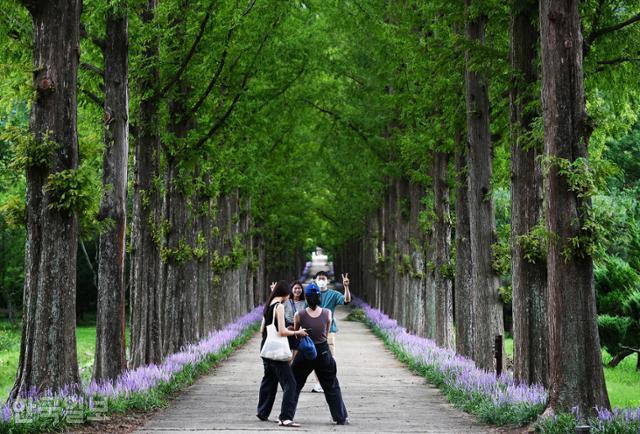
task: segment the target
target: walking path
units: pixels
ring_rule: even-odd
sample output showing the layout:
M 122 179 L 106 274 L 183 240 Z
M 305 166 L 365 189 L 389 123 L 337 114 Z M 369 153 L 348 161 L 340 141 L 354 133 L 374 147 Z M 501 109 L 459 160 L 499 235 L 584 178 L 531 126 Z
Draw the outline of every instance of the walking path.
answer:
M 303 426 L 297 429 L 279 427 L 275 422 L 262 422 L 255 417 L 259 386 L 262 375 L 262 364 L 258 354 L 260 340 L 258 334 L 207 376 L 202 378 L 184 392 L 165 409 L 149 420 L 138 433 L 211 432 L 250 432 L 279 431 L 336 432 L 469 433 L 493 432 L 491 428 L 478 423 L 473 417 L 452 407 L 437 389 L 425 383 L 424 379 L 412 373 L 390 353 L 364 324 L 344 320 L 349 309 L 340 306 L 336 313 L 339 329 L 336 346 L 336 360 L 344 401 L 349 413 L 350 425 L 338 426 L 331 424 L 329 410 L 323 395 L 309 392 L 314 381 L 311 375 L 300 397 L 295 420 Z M 279 413 L 281 396 L 280 391 L 270 419 L 275 419 Z

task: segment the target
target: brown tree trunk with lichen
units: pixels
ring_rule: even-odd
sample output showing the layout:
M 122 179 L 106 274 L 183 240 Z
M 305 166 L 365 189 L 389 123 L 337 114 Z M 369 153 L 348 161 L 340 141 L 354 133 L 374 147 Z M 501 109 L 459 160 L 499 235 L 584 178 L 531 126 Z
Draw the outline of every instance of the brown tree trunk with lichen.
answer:
M 104 137 L 105 147 L 103 161 L 103 181 L 104 192 L 100 207 L 100 218 L 110 220 L 108 229 L 100 235 L 98 273 L 98 291 L 96 333 L 96 347 L 93 374 L 95 380 L 115 379 L 126 367 L 125 334 L 125 250 L 128 147 L 128 21 L 125 3 L 119 12 L 109 11 L 106 22 L 107 33 L 104 50 L 105 110 L 105 126 Z
M 583 415 L 593 414 L 595 406 L 610 408 L 604 378 L 598 330 L 592 259 L 590 252 L 570 247 L 572 239 L 592 236 L 583 230 L 589 218 L 590 199 L 569 185 L 566 175 L 561 174 L 557 164 L 572 164 L 579 159 L 587 165 L 590 128 L 586 111 L 583 78 L 583 43 L 578 0 L 565 1 L 541 0 L 540 12 L 542 73 L 542 101 L 544 124 L 545 157 L 550 161 L 548 180 L 547 228 L 550 234 L 547 257 L 548 275 L 549 361 L 550 376 L 549 409 L 556 411 L 569 411 L 577 405 Z
M 448 273 L 451 245 L 451 228 L 449 186 L 447 181 L 449 156 L 446 152 L 435 151 L 433 158 L 433 167 L 432 171 L 434 198 L 434 209 L 435 217 L 433 238 L 435 243 L 434 255 L 435 273 L 435 339 L 438 346 L 449 348 L 454 348 L 455 340 L 453 322 L 453 293 L 452 282 Z
M 77 0 L 44 2 L 24 2 L 31 14 L 33 25 L 33 83 L 36 93 L 31 110 L 30 129 L 36 143 L 49 142 L 51 147 L 47 165 L 30 165 L 26 171 L 27 191 L 26 195 L 27 235 L 25 254 L 25 280 L 24 284 L 22 334 L 17 375 L 8 399 L 16 398 L 35 386 L 40 392 L 50 387 L 54 393 L 66 385 L 78 384 L 80 380 L 76 352 L 76 311 L 75 304 L 76 284 L 77 218 L 74 210 L 60 210 L 51 206 L 59 200 L 47 187 L 48 176 L 64 171 L 78 169 L 77 115 L 77 71 L 79 59 L 79 30 L 81 2 Z
M 467 155 L 462 143 L 462 132 L 458 130 L 455 135 L 456 150 L 455 155 L 456 182 L 455 199 L 455 207 L 456 225 L 455 229 L 456 267 L 454 281 L 454 299 L 456 342 L 456 353 L 466 357 L 471 357 L 473 353 L 473 322 L 471 296 L 471 264 L 468 196 Z
M 467 113 L 468 159 L 470 244 L 472 270 L 472 279 L 471 292 L 473 300 L 472 306 L 473 323 L 478 325 L 473 330 L 474 351 L 472 357 L 480 369 L 493 370 L 495 365 L 494 353 L 494 336 L 503 334 L 502 304 L 498 292 L 498 277 L 492 266 L 492 257 L 493 245 L 497 240 L 493 202 L 491 195 L 492 155 L 489 114 L 490 116 L 487 79 L 479 72 L 471 69 L 472 59 L 471 48 L 465 51 L 465 90 Z M 471 16 L 472 0 L 465 0 L 465 11 L 467 16 L 465 23 L 465 34 L 470 41 L 483 45 L 487 17 L 482 14 Z
M 511 220 L 514 362 L 514 376 L 517 381 L 532 384 L 548 385 L 548 334 L 546 261 L 543 257 L 527 259 L 520 238 L 528 235 L 543 220 L 543 176 L 539 157 L 542 153 L 542 144 L 531 141 L 533 123 L 539 112 L 537 105 L 538 96 L 535 92 L 538 80 L 536 61 L 539 34 L 535 24 L 535 18 L 538 12 L 538 0 L 520 0 L 512 3 L 511 30 L 511 59 L 513 77 L 510 95 L 511 103 Z
M 138 130 L 135 154 L 130 264 L 130 323 L 131 331 L 130 354 L 130 367 L 134 368 L 142 365 L 162 362 L 161 310 L 162 298 L 159 288 L 160 274 L 160 253 L 159 246 L 156 242 L 160 229 L 160 212 L 161 200 L 157 185 L 153 182 L 159 171 L 160 141 L 158 127 L 158 110 L 157 101 L 154 96 L 148 96 L 140 100 Z M 158 82 L 158 42 L 153 40 L 148 42 L 142 53 L 149 67 L 138 83 L 140 95 L 153 94 Z M 148 25 L 152 23 L 158 0 L 148 0 L 141 16 L 143 24 Z

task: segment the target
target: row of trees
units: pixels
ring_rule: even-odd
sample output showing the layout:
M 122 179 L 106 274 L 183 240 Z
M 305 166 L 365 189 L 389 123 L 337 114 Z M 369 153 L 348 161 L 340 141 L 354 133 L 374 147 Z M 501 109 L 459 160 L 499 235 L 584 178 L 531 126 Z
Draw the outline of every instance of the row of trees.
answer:
M 98 314 L 95 378 L 112 378 L 128 363 L 133 366 L 156 361 L 263 299 L 266 281 L 294 277 L 302 268 L 303 252 L 318 244 L 340 253 L 335 258 L 343 270 L 360 273 L 360 294 L 415 331 L 473 358 L 482 368 L 493 369 L 493 336 L 503 333 L 503 307 L 512 301 L 516 378 L 551 386 L 553 408 L 607 406 L 595 322 L 592 261 L 595 257 L 598 310 L 615 304 L 610 293 L 632 300 L 638 265 L 632 262 L 638 238 L 630 228 L 640 220 L 637 203 L 637 142 L 627 132 L 637 121 L 634 50 L 640 37 L 637 1 L 538 2 L 533 0 L 409 1 L 310 0 L 297 2 L 254 0 L 243 2 L 164 0 L 95 1 L 37 2 L 11 3 L 0 17 L 2 92 L 1 110 L 0 197 L 2 208 L 2 296 L 24 309 L 21 364 L 13 396 L 32 386 L 59 388 L 78 379 L 74 340 L 76 271 L 92 259 L 76 262 L 76 238 L 100 252 L 95 264 Z M 632 311 L 614 308 L 607 323 L 631 336 L 636 319 Z M 628 284 L 618 288 L 609 270 L 623 261 Z M 24 269 L 13 260 L 26 247 Z M 124 324 L 129 323 L 132 341 L 124 343 Z M 77 287 L 78 297 L 94 291 L 86 285 Z
M 266 279 L 285 274 L 292 278 L 301 267 L 302 255 L 296 260 L 287 250 L 297 242 L 282 242 L 273 206 L 284 192 L 271 193 L 273 185 L 288 181 L 261 170 L 260 164 L 269 161 L 269 151 L 261 145 L 271 137 L 252 138 L 260 123 L 258 119 L 298 78 L 289 69 L 299 69 L 306 51 L 277 62 L 275 51 L 297 48 L 287 41 L 272 42 L 292 6 L 279 2 L 249 2 L 241 5 L 228 2 L 96 2 L 65 1 L 11 4 L 2 31 L 8 47 L 6 58 L 14 62 L 9 75 L 15 87 L 5 90 L 3 143 L 11 146 L 7 171 L 25 170 L 25 203 L 17 195 L 4 202 L 4 222 L 26 227 L 22 330 L 19 367 L 10 400 L 35 388 L 57 390 L 80 381 L 75 347 L 77 250 L 79 237 L 93 239 L 99 253 L 94 267 L 97 283 L 96 352 L 92 377 L 99 381 L 117 377 L 125 368 L 160 362 L 164 358 L 263 301 Z M 31 61 L 33 98 L 28 100 L 27 75 L 21 67 Z M 28 106 L 31 113 L 28 127 L 20 115 Z M 272 198 L 255 205 L 253 200 L 270 194 Z M 124 342 L 127 323 L 130 328 L 131 342 Z M 31 46 L 32 56 L 22 52 Z
M 600 202 L 611 186 L 608 180 L 620 168 L 604 157 L 606 136 L 623 134 L 638 118 L 630 106 L 637 98 L 637 86 L 623 82 L 634 74 L 633 58 L 624 55 L 638 38 L 638 3 L 514 1 L 507 4 L 469 0 L 463 5 L 432 1 L 427 6 L 389 7 L 379 10 L 380 26 L 388 31 L 391 22 L 397 44 L 417 51 L 415 57 L 405 55 L 395 65 L 397 75 L 387 74 L 386 93 L 399 95 L 379 137 L 398 153 L 387 159 L 394 167 L 384 172 L 383 201 L 370 208 L 352 239 L 338 249 L 337 266 L 360 276 L 363 298 L 400 321 L 404 326 L 473 359 L 480 368 L 494 370 L 494 337 L 504 334 L 503 309 L 513 321 L 515 378 L 520 382 L 544 384 L 550 390 L 550 409 L 566 411 L 577 405 L 587 414 L 596 406 L 609 407 L 602 366 L 597 310 L 608 313 L 604 303 L 596 303 L 593 259 L 603 259 L 612 237 Z M 630 306 L 624 321 L 627 350 L 620 354 L 632 354 L 631 337 L 636 323 Z M 628 209 L 630 220 L 621 230 L 632 235 L 638 202 Z M 638 285 L 619 288 L 618 294 L 636 294 Z M 609 339 L 612 353 L 620 352 L 621 340 Z M 608 328 L 618 331 L 620 324 L 609 319 Z M 588 148 L 596 155 L 590 162 Z

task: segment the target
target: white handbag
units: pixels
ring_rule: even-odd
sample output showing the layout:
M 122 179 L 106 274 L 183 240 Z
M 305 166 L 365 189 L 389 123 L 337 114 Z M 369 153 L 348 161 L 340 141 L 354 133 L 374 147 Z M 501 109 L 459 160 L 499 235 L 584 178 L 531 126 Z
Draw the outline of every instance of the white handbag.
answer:
M 272 323 L 266 326 L 267 336 L 259 356 L 276 361 L 288 361 L 292 356 L 287 337 L 281 336 L 275 327 L 276 315 L 277 303 L 273 310 L 273 319 Z

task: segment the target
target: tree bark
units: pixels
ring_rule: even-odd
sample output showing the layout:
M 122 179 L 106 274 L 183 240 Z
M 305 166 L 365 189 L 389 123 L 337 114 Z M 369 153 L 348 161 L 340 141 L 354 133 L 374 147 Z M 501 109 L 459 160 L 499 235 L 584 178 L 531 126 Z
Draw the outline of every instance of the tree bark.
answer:
M 586 111 L 583 81 L 582 51 L 583 43 L 577 0 L 561 2 L 541 0 L 540 14 L 542 67 L 542 98 L 544 125 L 545 154 L 550 160 L 548 183 L 547 227 L 551 238 L 548 249 L 548 297 L 550 381 L 549 405 L 552 410 L 568 410 L 579 405 L 582 415 L 593 414 L 595 406 L 610 407 L 604 380 L 598 331 L 592 257 L 585 251 L 566 251 L 571 238 L 581 236 L 591 199 L 579 197 L 580 192 L 570 190 L 566 177 L 559 173 L 557 163 L 559 158 L 572 163 L 579 158 L 588 159 L 587 145 L 590 133 Z
M 469 212 L 472 273 L 473 322 L 484 326 L 473 327 L 474 339 L 474 350 L 473 359 L 481 369 L 494 370 L 494 336 L 503 334 L 503 325 L 502 308 L 498 292 L 499 283 L 498 277 L 492 267 L 492 245 L 496 242 L 495 219 L 491 189 L 492 165 L 492 152 L 490 132 L 488 86 L 487 80 L 478 72 L 470 69 L 471 49 L 465 51 L 465 89 L 467 113 L 467 127 L 469 154 Z M 465 24 L 465 36 L 472 42 L 483 45 L 487 16 L 480 15 L 467 18 Z M 472 0 L 465 0 L 466 14 L 470 14 Z
M 131 342 L 130 347 L 130 367 L 134 368 L 142 365 L 162 362 L 161 318 L 160 314 L 161 296 L 159 288 L 160 262 L 159 248 L 154 239 L 154 229 L 159 230 L 160 208 L 161 201 L 158 186 L 152 183 L 159 170 L 160 141 L 158 131 L 158 111 L 157 102 L 152 96 L 141 99 L 139 111 L 139 134 L 136 138 L 134 177 L 135 178 L 132 217 L 132 227 L 130 285 L 131 294 L 130 311 Z M 159 81 L 157 65 L 158 49 L 157 41 L 149 41 L 144 51 L 145 62 L 150 67 L 138 82 L 140 95 L 144 95 L 157 86 Z M 151 25 L 158 0 L 149 0 L 142 14 L 142 20 L 145 25 Z
M 28 392 L 34 386 L 41 392 L 48 388 L 55 392 L 65 386 L 80 383 L 76 351 L 76 262 L 78 225 L 75 211 L 56 210 L 49 206 L 57 200 L 46 188 L 49 175 L 66 170 L 75 170 L 78 165 L 77 116 L 77 71 L 79 59 L 79 26 L 81 3 L 77 0 L 52 1 L 28 3 L 33 25 L 33 83 L 36 93 L 31 110 L 30 129 L 37 143 L 48 142 L 52 147 L 47 167 L 32 165 L 26 171 L 27 239 L 25 249 L 25 276 L 23 302 L 23 323 L 19 362 L 15 383 L 10 393 L 10 399 Z
M 470 244 L 467 163 L 466 152 L 462 144 L 462 131 L 457 131 L 455 136 L 456 148 L 455 158 L 456 174 L 455 208 L 456 222 L 455 234 L 456 256 L 456 266 L 454 282 L 454 298 L 456 341 L 456 353 L 466 357 L 473 357 L 473 337 L 471 283 L 472 278 Z
M 109 11 L 106 22 L 107 32 L 104 51 L 105 107 L 105 129 L 104 134 L 105 148 L 103 160 L 103 181 L 104 194 L 101 202 L 100 215 L 101 219 L 111 219 L 109 229 L 100 236 L 98 275 L 98 290 L 96 336 L 96 347 L 93 374 L 95 380 L 115 379 L 126 367 L 125 334 L 125 250 L 128 147 L 128 21 L 126 5 L 122 5 L 120 11 Z
M 454 348 L 453 305 L 452 280 L 443 272 L 448 269 L 451 246 L 451 229 L 449 187 L 447 179 L 449 155 L 444 152 L 435 152 L 433 159 L 433 181 L 435 221 L 434 228 L 435 258 L 436 318 L 435 336 L 437 345 L 448 348 Z
M 534 23 L 538 10 L 538 0 L 520 0 L 513 3 L 511 21 L 511 61 L 513 76 L 510 96 L 511 110 L 511 228 L 514 355 L 514 375 L 517 381 L 532 384 L 537 383 L 548 387 L 548 335 L 546 262 L 544 258 L 526 259 L 519 237 L 528 235 L 543 218 L 543 176 L 539 157 L 542 152 L 542 144 L 532 143 L 531 135 L 534 121 L 539 112 L 536 105 L 536 86 L 538 79 L 536 64 L 539 33 Z

